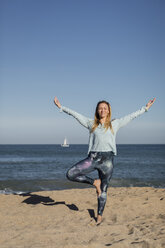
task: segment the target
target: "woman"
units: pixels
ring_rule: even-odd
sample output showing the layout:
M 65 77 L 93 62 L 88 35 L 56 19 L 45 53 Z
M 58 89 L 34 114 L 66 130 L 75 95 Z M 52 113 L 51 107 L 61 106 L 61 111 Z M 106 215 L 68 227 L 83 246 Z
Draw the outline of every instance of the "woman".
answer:
M 88 157 L 79 162 L 71 167 L 67 172 L 67 178 L 72 181 L 80 182 L 89 184 L 95 186 L 98 198 L 98 202 L 97 225 L 101 224 L 103 211 L 105 206 L 107 195 L 107 191 L 108 185 L 112 175 L 113 169 L 113 161 L 114 157 L 117 153 L 115 140 L 117 131 L 123 126 L 130 122 L 131 120 L 144 113 L 151 107 L 155 100 L 155 98 L 151 100 L 144 106 L 139 110 L 122 118 L 113 120 L 111 122 L 111 107 L 109 103 L 105 101 L 101 101 L 97 103 L 94 120 L 88 118 L 72 110 L 61 105 L 56 96 L 54 102 L 58 108 L 62 111 L 72 116 L 78 120 L 80 124 L 89 129 L 89 142 Z M 99 175 L 99 179 L 93 179 L 85 175 L 97 169 Z

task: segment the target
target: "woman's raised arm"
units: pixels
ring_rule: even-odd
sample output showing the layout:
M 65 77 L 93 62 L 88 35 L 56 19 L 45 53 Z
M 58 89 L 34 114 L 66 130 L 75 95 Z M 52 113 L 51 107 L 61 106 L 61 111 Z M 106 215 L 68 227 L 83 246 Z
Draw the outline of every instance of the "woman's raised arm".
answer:
M 91 128 L 93 124 L 93 123 L 92 119 L 90 119 L 70 109 L 66 107 L 62 106 L 56 96 L 54 99 L 55 106 L 56 105 L 59 109 L 60 107 L 60 110 L 74 117 L 80 124 L 89 129 L 91 129 Z
M 115 122 L 117 125 L 117 130 L 120 130 L 118 129 L 126 125 L 132 120 L 144 113 L 152 106 L 156 99 L 155 97 L 154 99 L 149 101 L 146 105 L 147 106 L 144 106 L 139 110 L 130 114 L 125 116 L 125 117 L 118 119 L 115 120 Z

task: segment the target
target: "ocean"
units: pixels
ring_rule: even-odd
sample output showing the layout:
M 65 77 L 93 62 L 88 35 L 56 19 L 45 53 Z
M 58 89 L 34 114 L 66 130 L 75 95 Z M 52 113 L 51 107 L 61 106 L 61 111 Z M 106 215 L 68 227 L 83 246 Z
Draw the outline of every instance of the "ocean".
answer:
M 92 186 L 80 183 L 73 182 L 66 180 L 66 171 L 73 165 L 86 157 L 87 155 L 88 145 L 71 145 L 67 148 L 62 147 L 59 145 L 0 145 L 0 194 L 18 194 L 30 192 L 53 190 L 58 190 L 76 188 L 92 187 Z M 114 169 L 112 178 L 109 185 L 111 187 L 141 187 L 145 186 L 159 188 L 165 188 L 165 145 L 117 145 L 118 154 L 114 160 Z M 98 177 L 97 172 L 92 172 L 90 176 L 94 177 Z

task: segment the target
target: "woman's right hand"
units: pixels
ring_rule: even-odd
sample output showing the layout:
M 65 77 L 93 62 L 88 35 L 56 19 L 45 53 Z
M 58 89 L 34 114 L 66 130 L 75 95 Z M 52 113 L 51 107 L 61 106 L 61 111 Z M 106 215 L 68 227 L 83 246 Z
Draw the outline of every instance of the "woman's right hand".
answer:
M 57 98 L 56 96 L 54 99 L 54 101 L 55 105 L 59 108 L 61 108 L 61 105 L 58 99 Z
M 156 98 L 154 98 L 154 99 L 149 101 L 146 105 L 146 109 L 148 110 L 153 104 L 155 102 Z

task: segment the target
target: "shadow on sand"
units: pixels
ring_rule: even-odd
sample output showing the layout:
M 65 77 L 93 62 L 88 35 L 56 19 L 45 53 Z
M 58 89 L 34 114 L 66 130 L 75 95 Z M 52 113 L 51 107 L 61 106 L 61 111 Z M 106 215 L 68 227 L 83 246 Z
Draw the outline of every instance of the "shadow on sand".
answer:
M 25 194 L 20 194 L 20 196 L 27 197 L 25 196 L 29 196 L 28 198 L 21 202 L 23 203 L 30 204 L 34 205 L 41 204 L 48 206 L 60 205 L 64 205 L 68 207 L 70 210 L 77 211 L 79 210 L 77 206 L 74 204 L 66 204 L 65 201 L 57 202 L 55 202 L 52 198 L 48 197 L 35 194 L 29 193 Z
M 97 219 L 95 215 L 95 213 L 93 209 L 88 209 L 89 214 L 91 218 L 93 218 L 96 222 L 97 220 Z

